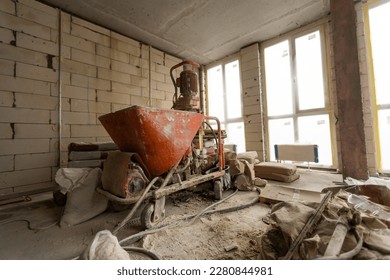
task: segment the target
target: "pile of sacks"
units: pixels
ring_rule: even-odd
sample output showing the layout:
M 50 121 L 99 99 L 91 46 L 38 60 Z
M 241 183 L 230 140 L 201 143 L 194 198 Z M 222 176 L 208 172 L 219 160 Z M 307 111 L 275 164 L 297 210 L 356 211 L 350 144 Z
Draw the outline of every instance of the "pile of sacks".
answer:
M 230 169 L 230 173 L 232 181 L 235 187 L 240 190 L 253 190 L 257 187 L 263 187 L 268 183 L 266 179 L 277 181 L 290 183 L 300 178 L 300 174 L 297 171 L 297 167 L 291 163 L 267 162 L 259 162 L 257 151 L 251 151 L 238 154 L 230 150 L 225 152 L 226 165 L 228 165 Z
M 288 163 L 266 162 L 262 162 L 254 165 L 255 176 L 260 178 L 278 181 L 285 182 L 289 183 L 299 179 L 300 175 L 297 171 L 297 167 L 293 164 Z
M 256 187 L 264 187 L 267 183 L 267 181 L 255 175 L 254 167 L 258 160 L 258 156 L 256 151 L 252 151 L 243 153 L 236 154 L 235 152 L 229 151 L 225 153 L 226 164 L 229 168 L 232 182 L 237 189 L 245 191 L 252 191 L 256 189 Z

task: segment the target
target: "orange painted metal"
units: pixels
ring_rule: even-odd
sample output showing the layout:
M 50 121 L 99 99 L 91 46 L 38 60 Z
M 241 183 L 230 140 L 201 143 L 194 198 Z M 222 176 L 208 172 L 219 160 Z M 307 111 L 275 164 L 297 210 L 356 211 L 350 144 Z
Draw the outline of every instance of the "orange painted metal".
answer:
M 166 172 L 182 159 L 192 142 L 204 119 L 203 115 L 195 112 L 159 109 L 139 106 L 133 106 L 128 108 L 101 116 L 99 119 L 102 124 L 121 151 L 138 153 L 146 166 L 152 177 L 158 176 Z

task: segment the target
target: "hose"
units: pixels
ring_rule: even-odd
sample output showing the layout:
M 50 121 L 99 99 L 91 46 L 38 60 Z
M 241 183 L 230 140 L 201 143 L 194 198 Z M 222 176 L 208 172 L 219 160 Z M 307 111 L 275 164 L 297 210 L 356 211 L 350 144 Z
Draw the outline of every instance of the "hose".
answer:
M 155 177 L 149 184 L 146 188 L 144 192 L 132 209 L 130 212 L 122 221 L 113 231 L 113 234 L 116 235 L 121 228 L 132 218 L 135 212 L 144 199 L 146 195 L 154 184 L 159 178 L 160 177 Z
M 27 228 L 30 230 L 39 231 L 48 229 L 58 224 L 58 221 L 55 222 L 46 226 L 42 227 L 33 228 L 30 221 L 26 219 L 15 219 L 17 220 L 12 220 L 1 223 L 0 222 L 0 226 L 14 222 L 26 222 L 27 224 Z
M 384 255 L 390 255 L 390 250 L 387 248 L 380 246 L 380 244 L 374 244 L 376 245 L 372 244 L 365 244 L 366 247 L 372 250 L 374 250 L 379 252 Z
M 181 221 L 191 220 L 189 224 L 193 223 L 195 219 L 199 218 L 202 215 L 208 215 L 218 213 L 226 213 L 241 210 L 254 205 L 259 201 L 258 197 L 245 204 L 243 204 L 236 206 L 219 209 L 208 211 L 205 209 L 209 209 L 225 201 L 233 195 L 237 193 L 237 191 L 222 200 L 215 203 L 203 210 L 199 213 L 194 215 L 187 216 L 177 220 L 172 223 L 167 224 L 159 226 L 158 228 L 146 230 L 122 239 L 119 243 L 120 244 L 128 243 L 129 244 L 133 243 L 137 241 L 141 238 L 146 235 L 155 233 L 160 231 L 177 225 Z
M 113 233 L 115 236 L 122 227 L 131 219 L 138 208 L 144 199 L 146 195 L 149 191 L 156 181 L 160 179 L 160 177 L 155 177 L 149 184 L 142 195 L 138 200 L 134 206 L 131 211 L 122 221 L 113 231 Z M 174 167 L 170 169 L 170 170 L 166 176 L 160 188 L 164 188 L 167 185 L 173 174 L 176 170 L 178 165 L 181 162 L 177 162 Z
M 214 207 L 218 205 L 227 200 L 233 196 L 237 194 L 238 190 L 237 188 L 236 191 L 231 194 L 230 195 L 215 203 L 207 207 L 196 215 L 196 216 L 192 218 L 188 224 L 189 225 L 190 225 L 196 220 L 203 214 L 209 210 L 209 209 Z
M 150 182 L 150 181 L 145 174 L 143 169 L 137 164 L 134 164 L 133 167 L 137 169 L 140 173 L 143 179 L 148 183 Z
M 190 166 L 191 160 L 189 157 L 187 157 L 186 162 L 182 168 L 180 169 L 178 169 L 174 172 L 177 173 L 181 173 L 183 172 Z
M 156 260 L 161 260 L 161 258 L 155 253 L 149 250 L 143 248 L 135 247 L 130 247 L 124 246 L 126 247 L 122 247 L 125 251 L 129 252 L 133 252 L 142 253 L 150 257 L 151 259 Z
M 355 228 L 354 230 L 354 234 L 358 242 L 354 249 L 351 250 L 347 252 L 341 254 L 337 256 L 330 256 L 316 258 L 319 260 L 350 260 L 361 251 L 363 244 L 363 239 L 356 230 Z
M 151 259 L 156 260 L 161 260 L 161 258 L 155 253 L 149 250 L 142 248 L 136 247 L 132 247 L 124 246 L 126 247 L 121 247 L 127 252 L 133 252 L 142 253 L 150 257 Z M 72 260 L 80 260 L 80 256 L 77 256 L 71 259 Z

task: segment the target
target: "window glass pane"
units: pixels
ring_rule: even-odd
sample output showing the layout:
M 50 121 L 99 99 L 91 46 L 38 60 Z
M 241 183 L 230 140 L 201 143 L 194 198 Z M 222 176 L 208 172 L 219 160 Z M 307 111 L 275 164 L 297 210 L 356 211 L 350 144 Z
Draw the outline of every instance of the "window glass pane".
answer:
M 287 40 L 275 45 L 265 48 L 264 52 L 265 58 L 266 91 L 267 103 L 268 116 L 274 116 L 278 115 L 291 114 L 293 110 L 291 81 L 290 58 L 288 41 Z
M 329 116 L 326 114 L 322 115 L 311 116 L 301 117 L 298 118 L 298 127 L 299 143 L 304 144 L 314 144 L 318 145 L 318 150 L 319 164 L 326 165 L 332 165 L 332 159 L 331 140 L 330 133 Z
M 299 110 L 321 108 L 325 107 L 323 72 L 321 46 L 320 31 L 314 32 L 295 39 L 296 55 L 297 89 L 298 87 L 299 105 Z
M 228 144 L 236 144 L 237 146 L 237 153 L 246 152 L 245 139 L 244 122 L 238 122 L 236 123 L 231 123 L 227 124 L 227 139 L 225 139 L 225 143 Z
M 240 73 L 239 72 L 239 61 L 237 60 L 232 62 L 225 65 L 225 83 L 226 87 L 227 117 L 229 119 L 235 118 L 239 118 L 242 116 L 241 101 Z
M 218 127 L 217 123 L 213 120 L 210 120 L 209 123 L 211 127 L 214 131 L 216 134 L 217 136 L 218 131 Z M 225 124 L 223 123 L 219 124 L 221 125 L 221 130 L 225 130 L 226 128 L 225 129 Z M 209 129 L 209 127 L 206 127 L 206 129 Z
M 277 144 L 293 144 L 294 142 L 294 128 L 293 119 L 291 118 L 282 118 L 284 119 L 279 119 L 269 120 L 268 125 L 270 149 L 270 157 L 271 161 L 275 161 L 276 160 L 274 150 L 274 145 Z
M 377 104 L 390 104 L 390 83 L 388 67 L 390 64 L 390 33 L 388 29 L 390 25 L 390 1 L 369 10 L 370 30 L 373 60 L 375 80 L 375 87 Z
M 390 144 L 389 146 L 390 140 L 390 109 L 385 109 L 387 110 L 379 110 L 378 113 L 379 134 L 380 138 L 381 156 L 382 169 L 386 171 L 390 171 Z
M 211 116 L 218 117 L 222 123 L 225 119 L 225 115 L 223 103 L 224 98 L 223 97 L 223 85 L 222 66 L 218 64 L 218 66 L 211 68 L 207 70 L 207 83 L 208 97 L 209 115 Z

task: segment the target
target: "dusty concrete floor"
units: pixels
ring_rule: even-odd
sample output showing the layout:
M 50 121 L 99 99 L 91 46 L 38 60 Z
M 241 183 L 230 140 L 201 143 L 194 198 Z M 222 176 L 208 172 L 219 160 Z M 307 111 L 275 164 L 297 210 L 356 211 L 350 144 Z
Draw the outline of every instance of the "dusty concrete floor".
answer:
M 128 214 L 129 210 L 118 212 L 107 211 L 91 220 L 75 226 L 64 228 L 57 224 L 61 216 L 62 208 L 55 205 L 51 198 L 51 193 L 37 197 L 31 203 L 0 207 L 0 259 L 23 260 L 32 260 L 71 259 L 79 256 L 93 239 L 98 231 L 106 229 L 112 231 L 119 222 Z M 237 211 L 226 213 L 203 216 L 192 223 L 182 222 L 175 226 L 147 236 L 131 246 L 142 246 L 155 252 L 163 259 L 258 259 L 255 243 L 256 238 L 263 232 L 265 225 L 261 219 L 269 212 L 269 205 L 258 202 L 250 207 Z M 211 192 L 204 191 L 199 193 L 184 191 L 168 196 L 166 207 L 167 216 L 163 223 L 173 223 L 184 216 L 196 214 L 205 208 L 216 202 Z M 269 184 L 281 184 L 296 188 L 320 191 L 324 188 L 335 186 L 343 181 L 340 174 L 310 170 L 299 170 L 301 178 L 293 183 L 285 184 L 269 180 Z M 217 209 L 232 207 L 248 203 L 259 196 L 257 192 L 238 192 L 235 196 L 219 205 Z M 141 230 L 140 226 L 134 225 L 126 225 L 117 235 L 119 241 Z M 229 195 L 232 191 L 226 191 L 223 196 Z M 132 258 L 143 258 L 133 254 Z

